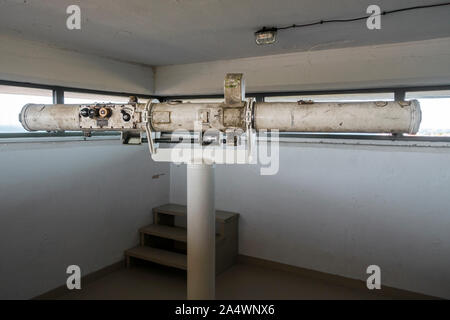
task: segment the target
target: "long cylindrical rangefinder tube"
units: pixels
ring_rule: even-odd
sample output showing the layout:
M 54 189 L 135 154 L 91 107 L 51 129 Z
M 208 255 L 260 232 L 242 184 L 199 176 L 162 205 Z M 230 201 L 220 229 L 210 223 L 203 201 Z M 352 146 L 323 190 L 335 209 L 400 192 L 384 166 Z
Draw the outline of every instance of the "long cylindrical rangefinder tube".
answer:
M 138 103 L 118 104 L 66 105 L 50 105 L 28 104 L 24 106 L 20 115 L 20 120 L 24 128 L 29 131 L 45 130 L 51 131 L 144 131 L 148 123 L 152 131 L 159 132 L 189 131 L 200 130 L 205 131 L 211 129 L 222 131 L 237 129 L 245 130 L 250 122 L 251 129 L 279 130 L 281 132 L 318 132 L 401 133 L 416 134 L 421 121 L 420 103 L 416 100 L 411 101 L 391 102 L 315 103 L 311 102 L 244 102 L 230 105 L 225 103 L 184 103 L 174 102 L 143 104 Z

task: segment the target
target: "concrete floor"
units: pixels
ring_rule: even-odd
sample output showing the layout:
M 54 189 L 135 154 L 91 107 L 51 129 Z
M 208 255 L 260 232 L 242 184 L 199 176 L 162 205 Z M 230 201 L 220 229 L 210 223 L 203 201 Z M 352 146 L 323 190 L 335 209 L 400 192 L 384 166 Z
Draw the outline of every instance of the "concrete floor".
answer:
M 360 299 L 388 299 L 393 298 L 386 295 L 381 296 L 367 289 L 345 287 L 322 280 L 309 278 L 292 272 L 281 271 L 254 265 L 238 263 L 218 276 L 216 282 L 216 299 Z M 71 291 L 59 297 L 59 299 L 186 299 L 186 272 L 179 270 L 152 264 L 136 265 L 128 269 L 124 268 L 110 273 L 90 283 L 82 284 L 82 289 Z

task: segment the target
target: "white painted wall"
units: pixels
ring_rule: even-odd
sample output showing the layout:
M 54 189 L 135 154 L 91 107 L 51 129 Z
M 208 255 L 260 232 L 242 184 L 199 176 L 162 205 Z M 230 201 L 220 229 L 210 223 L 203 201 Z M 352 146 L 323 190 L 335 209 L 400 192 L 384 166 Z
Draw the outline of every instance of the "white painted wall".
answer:
M 146 66 L 124 62 L 97 56 L 80 53 L 73 51 L 59 49 L 43 43 L 0 34 L 0 80 L 6 80 L 80 88 L 141 94 L 153 94 L 153 68 Z
M 382 284 L 450 299 L 450 148 L 408 147 L 291 144 L 280 148 L 280 170 L 276 176 L 261 176 L 258 165 L 218 165 L 216 169 L 216 208 L 241 212 L 239 252 L 243 254 L 357 279 L 367 279 L 365 272 L 368 265 L 378 264 L 382 271 Z M 186 166 L 171 165 L 171 203 L 186 203 Z
M 327 90 L 429 85 L 448 85 L 450 81 L 450 37 L 430 40 L 360 47 L 302 52 L 259 57 L 156 67 L 155 76 L 155 95 L 180 95 L 213 94 L 223 93 L 223 81 L 226 73 L 239 72 L 245 75 L 247 92 L 271 92 L 317 90 Z
M 67 278 L 66 267 L 72 264 L 80 265 L 83 276 L 123 259 L 124 250 L 138 244 L 138 228 L 151 222 L 151 209 L 169 201 L 169 164 L 151 162 L 146 146 L 123 146 L 120 141 L 95 141 L 89 142 L 0 143 L 0 299 L 24 299 L 33 297 L 64 284 Z M 157 178 L 151 178 L 159 174 L 165 174 Z
M 301 52 L 286 54 L 189 64 L 152 67 L 119 61 L 107 58 L 54 48 L 46 44 L 0 34 L 0 79 L 5 80 L 94 89 L 110 91 L 162 95 L 218 94 L 223 92 L 223 82 L 225 74 L 231 72 L 241 72 L 245 74 L 247 92 L 319 90 L 348 89 L 401 86 L 436 85 L 448 85 L 450 81 L 450 37 L 430 40 L 370 46 Z
M 281 148 L 281 170 L 276 176 L 260 176 L 258 166 L 217 166 L 216 202 L 218 208 L 240 212 L 240 253 L 359 279 L 365 279 L 365 268 L 372 263 L 382 267 L 384 285 L 450 298 L 450 192 L 449 149 L 429 149 L 409 147 L 382 147 L 304 145 Z M 29 298 L 63 284 L 66 278 L 65 269 L 69 264 L 79 264 L 85 275 L 121 259 L 124 250 L 137 242 L 137 229 L 150 221 L 150 209 L 169 200 L 169 165 L 151 162 L 145 147 L 123 146 L 118 142 L 68 142 L 62 143 L 0 144 L 0 298 Z M 335 89 L 450 84 L 450 38 L 366 47 L 329 50 L 173 66 L 157 67 L 154 82 L 152 68 L 53 48 L 43 44 L 0 35 L 0 79 L 114 91 L 142 93 L 164 95 L 222 93 L 224 75 L 229 72 L 244 72 L 248 92 Z M 185 167 L 170 166 L 170 198 L 172 202 L 185 203 Z M 151 177 L 159 172 L 167 174 L 156 180 Z

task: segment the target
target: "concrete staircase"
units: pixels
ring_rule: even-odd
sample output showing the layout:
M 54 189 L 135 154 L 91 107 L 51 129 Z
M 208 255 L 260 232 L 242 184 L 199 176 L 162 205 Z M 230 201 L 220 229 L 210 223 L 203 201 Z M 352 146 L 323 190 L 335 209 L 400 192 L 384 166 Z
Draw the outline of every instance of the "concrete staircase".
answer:
M 186 247 L 187 239 L 186 220 L 187 210 L 186 206 L 174 204 L 167 204 L 159 207 L 153 208 L 153 224 L 143 227 L 139 229 L 140 237 L 140 245 L 125 251 L 125 256 L 128 268 L 134 258 L 180 269 L 187 270 L 187 264 Z M 216 210 L 216 274 L 220 273 L 235 263 L 236 257 L 238 253 L 238 226 L 239 214 L 231 212 Z

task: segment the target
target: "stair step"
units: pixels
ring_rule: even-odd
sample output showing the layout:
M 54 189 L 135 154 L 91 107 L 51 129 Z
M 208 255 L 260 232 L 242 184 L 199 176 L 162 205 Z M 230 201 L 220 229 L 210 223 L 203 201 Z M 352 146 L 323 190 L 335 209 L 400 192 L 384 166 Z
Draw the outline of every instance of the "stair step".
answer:
M 183 242 L 187 242 L 187 234 L 186 229 L 179 227 L 174 227 L 163 225 L 156 224 L 152 224 L 145 227 L 142 227 L 139 231 L 142 233 L 146 234 L 174 240 Z
M 156 224 L 152 224 L 141 228 L 138 230 L 142 233 L 168 239 L 170 239 L 182 242 L 187 242 L 187 231 L 185 228 L 162 225 Z M 220 241 L 224 238 L 220 235 L 216 233 L 216 242 Z
M 173 204 L 167 204 L 160 206 L 153 209 L 154 212 L 156 212 L 169 215 L 178 216 L 186 216 L 187 214 L 187 207 L 183 205 Z M 236 219 L 238 218 L 239 214 L 237 213 L 220 210 L 216 210 L 216 221 L 222 223 L 230 222 L 231 220 Z
M 133 248 L 129 249 L 125 252 L 126 256 L 137 258 L 148 261 L 180 269 L 187 270 L 187 257 L 186 255 L 170 251 L 155 248 L 144 246 L 138 246 Z

